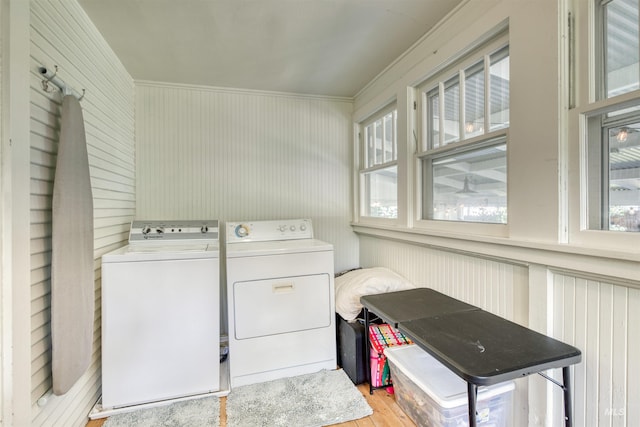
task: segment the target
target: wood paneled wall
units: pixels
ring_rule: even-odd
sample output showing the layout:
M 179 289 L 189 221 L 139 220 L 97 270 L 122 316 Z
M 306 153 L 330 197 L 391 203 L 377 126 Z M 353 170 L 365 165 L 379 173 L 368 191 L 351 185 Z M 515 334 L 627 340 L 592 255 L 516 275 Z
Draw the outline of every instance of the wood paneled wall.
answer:
M 86 424 L 86 415 L 99 397 L 100 385 L 100 255 L 125 244 L 129 224 L 134 215 L 135 203 L 134 134 L 134 87 L 132 79 L 76 1 L 31 1 L 31 180 L 31 367 L 31 397 L 33 425 L 61 426 L 80 426 Z M 51 396 L 50 283 L 51 236 L 51 203 L 59 133 L 61 96 L 59 92 L 48 93 L 43 90 L 37 69 L 41 64 L 51 68 L 58 64 L 58 76 L 79 91 L 85 88 L 86 94 L 81 102 L 84 117 L 94 202 L 94 251 L 96 275 L 96 306 L 93 361 L 87 372 L 65 396 Z M 48 402 L 40 407 L 37 400 L 44 396 Z
M 150 82 L 136 82 L 136 160 L 137 182 L 136 219 L 218 219 L 222 225 L 227 221 L 312 218 L 315 237 L 333 244 L 335 249 L 335 271 L 358 266 L 358 239 L 350 228 L 352 100 L 264 92 L 178 85 Z M 221 286 L 222 309 L 221 314 L 222 330 L 226 331 L 226 287 Z M 224 264 L 221 269 L 221 284 L 225 279 Z
M 336 246 L 336 270 L 357 264 L 357 240 L 349 226 L 351 215 L 350 210 L 351 118 L 352 104 L 350 100 L 141 82 L 136 84 L 137 197 L 136 214 L 137 219 L 168 218 L 188 219 L 211 218 L 226 221 L 299 218 L 312 218 L 317 238 L 331 242 Z
M 554 336 L 580 348 L 583 354 L 583 361 L 575 367 L 573 392 L 575 418 L 574 425 L 623 426 L 635 425 L 640 418 L 640 384 L 637 380 L 640 376 L 640 359 L 638 355 L 640 348 L 640 290 L 600 279 L 593 279 L 560 272 L 553 272 L 553 310 L 552 314 Z M 560 390 L 553 390 L 557 395 Z
M 484 257 L 480 254 L 466 254 L 361 235 L 360 255 L 362 266 L 387 266 L 420 286 L 430 287 L 537 330 L 581 349 L 584 360 L 573 367 L 573 392 L 574 426 L 631 426 L 640 418 L 640 404 L 636 396 L 640 395 L 640 385 L 636 380 L 640 375 L 640 360 L 637 356 L 640 346 L 640 289 L 624 281 L 608 280 L 540 265 L 527 265 Z M 561 389 L 537 376 L 516 380 L 514 425 L 562 425 L 563 413 Z M 561 370 L 553 370 L 551 374 L 561 381 Z

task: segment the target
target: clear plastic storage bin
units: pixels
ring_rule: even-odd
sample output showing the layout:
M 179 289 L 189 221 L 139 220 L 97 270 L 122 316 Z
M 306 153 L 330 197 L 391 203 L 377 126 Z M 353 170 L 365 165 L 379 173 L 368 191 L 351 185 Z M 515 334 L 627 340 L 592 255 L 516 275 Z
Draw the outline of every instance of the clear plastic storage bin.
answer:
M 468 426 L 468 406 L 467 383 L 415 344 L 385 349 L 395 389 L 395 396 L 400 407 L 418 426 L 457 427 Z M 477 399 L 477 425 L 485 427 L 511 427 L 512 396 L 515 385 L 510 381 L 487 387 L 479 387 Z

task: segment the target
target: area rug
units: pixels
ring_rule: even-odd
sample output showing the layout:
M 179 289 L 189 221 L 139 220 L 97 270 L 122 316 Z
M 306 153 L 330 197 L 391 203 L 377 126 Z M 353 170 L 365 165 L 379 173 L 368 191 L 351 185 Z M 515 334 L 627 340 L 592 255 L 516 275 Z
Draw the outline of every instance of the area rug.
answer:
M 102 427 L 218 427 L 220 424 L 220 398 L 211 396 L 194 399 L 181 401 L 162 406 L 137 410 L 132 412 L 117 414 L 109 417 Z
M 226 405 L 227 427 L 313 427 L 324 426 L 358 419 L 373 414 L 372 410 L 361 393 L 342 370 L 322 371 L 315 373 L 234 388 L 227 397 Z

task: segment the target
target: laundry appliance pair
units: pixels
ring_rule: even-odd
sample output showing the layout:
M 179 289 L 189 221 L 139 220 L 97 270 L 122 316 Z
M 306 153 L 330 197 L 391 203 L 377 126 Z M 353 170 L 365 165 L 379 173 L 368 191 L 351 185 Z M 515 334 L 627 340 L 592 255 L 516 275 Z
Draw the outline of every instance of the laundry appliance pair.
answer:
M 218 220 L 194 221 L 134 221 L 131 226 L 128 245 L 104 255 L 102 261 L 102 409 L 120 408 L 211 393 L 227 394 L 228 388 L 328 369 L 336 369 L 336 358 L 333 245 L 314 238 L 311 219 L 290 220 L 227 222 L 226 227 L 226 300 L 228 315 L 228 367 L 220 374 L 220 253 Z

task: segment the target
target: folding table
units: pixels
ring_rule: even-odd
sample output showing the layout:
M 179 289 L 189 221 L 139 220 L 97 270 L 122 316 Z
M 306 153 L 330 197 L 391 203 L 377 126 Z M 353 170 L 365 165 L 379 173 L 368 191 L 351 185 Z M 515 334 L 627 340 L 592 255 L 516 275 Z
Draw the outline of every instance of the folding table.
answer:
M 365 310 L 365 322 L 368 331 L 369 310 L 382 313 L 380 317 L 396 325 L 401 332 L 467 382 L 468 386 L 469 426 L 476 426 L 476 411 L 477 387 L 490 385 L 537 373 L 563 388 L 565 427 L 572 427 L 570 376 L 570 365 L 581 362 L 581 353 L 579 349 L 465 303 L 426 288 L 360 297 Z M 563 368 L 563 383 L 544 375 L 543 371 L 555 368 Z M 429 296 L 434 297 L 433 301 L 429 301 Z
M 374 389 L 372 385 L 370 361 L 368 355 L 370 348 L 369 328 L 371 321 L 370 312 L 374 313 L 385 322 L 397 329 L 399 323 L 421 318 L 427 315 L 436 315 L 458 311 L 479 310 L 479 308 L 448 296 L 429 288 L 417 288 L 408 290 L 387 293 L 362 296 L 360 300 L 364 308 L 365 328 L 365 343 L 367 351 L 365 359 L 366 373 L 368 379 L 370 395 Z

